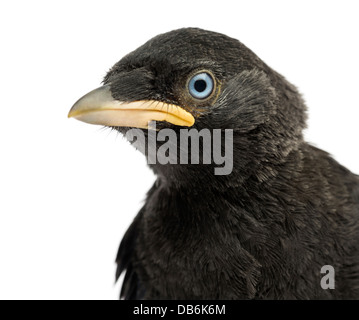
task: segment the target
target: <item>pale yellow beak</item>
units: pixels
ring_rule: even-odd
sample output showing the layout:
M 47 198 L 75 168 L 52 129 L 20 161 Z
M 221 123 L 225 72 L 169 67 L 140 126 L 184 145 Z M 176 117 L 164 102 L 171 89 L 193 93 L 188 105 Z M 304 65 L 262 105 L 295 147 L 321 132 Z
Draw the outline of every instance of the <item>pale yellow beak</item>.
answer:
M 76 102 L 69 112 L 68 116 L 87 123 L 108 126 L 133 127 L 147 129 L 149 121 L 165 121 L 176 125 L 189 127 L 193 125 L 195 121 L 194 116 L 179 106 L 158 101 L 150 100 L 145 100 L 130 102 L 123 102 L 115 100 L 112 96 L 109 85 L 105 85 L 88 93 Z

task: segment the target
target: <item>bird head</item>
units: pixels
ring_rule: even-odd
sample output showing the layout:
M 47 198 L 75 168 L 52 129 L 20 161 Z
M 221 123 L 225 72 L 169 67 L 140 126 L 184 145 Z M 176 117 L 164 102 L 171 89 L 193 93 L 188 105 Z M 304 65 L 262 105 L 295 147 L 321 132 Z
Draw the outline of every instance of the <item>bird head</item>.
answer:
M 158 131 L 167 128 L 177 131 L 184 128 L 233 130 L 234 174 L 238 173 L 242 177 L 254 173 L 262 180 L 275 171 L 268 166 L 281 162 L 302 140 L 302 130 L 306 124 L 305 106 L 295 87 L 270 68 L 250 50 L 237 40 L 221 34 L 194 28 L 185 28 L 158 35 L 124 57 L 112 67 L 105 77 L 102 86 L 84 96 L 72 107 L 69 116 L 88 123 L 111 127 L 125 134 L 130 128 L 139 128 L 147 135 L 148 122 L 156 121 Z M 205 176 L 205 166 L 187 165 L 170 166 L 154 165 L 156 173 L 177 174 L 178 179 L 182 179 L 184 172 L 201 170 Z

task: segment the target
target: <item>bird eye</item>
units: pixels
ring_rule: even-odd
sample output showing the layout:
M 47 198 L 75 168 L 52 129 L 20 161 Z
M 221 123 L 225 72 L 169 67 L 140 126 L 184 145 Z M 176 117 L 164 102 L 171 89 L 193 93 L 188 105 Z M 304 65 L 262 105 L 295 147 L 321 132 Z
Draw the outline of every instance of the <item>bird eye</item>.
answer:
M 206 72 L 203 72 L 193 76 L 189 81 L 188 84 L 188 88 L 189 92 L 194 98 L 199 99 L 204 99 L 210 96 L 213 91 L 214 87 L 214 82 L 213 78 L 210 74 Z

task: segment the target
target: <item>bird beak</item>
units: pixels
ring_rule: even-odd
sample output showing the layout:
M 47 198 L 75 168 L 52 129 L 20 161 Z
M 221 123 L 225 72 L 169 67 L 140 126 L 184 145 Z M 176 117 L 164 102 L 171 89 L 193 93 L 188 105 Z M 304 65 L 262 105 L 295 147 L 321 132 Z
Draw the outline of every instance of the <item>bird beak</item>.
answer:
M 87 123 L 108 126 L 133 127 L 147 129 L 149 121 L 165 121 L 180 126 L 185 126 L 189 127 L 193 125 L 195 121 L 194 116 L 179 106 L 158 101 L 150 100 L 144 100 L 129 102 L 124 102 L 116 100 L 112 97 L 109 85 L 105 85 L 90 92 L 77 101 L 71 109 L 68 115 L 69 118 L 73 118 Z

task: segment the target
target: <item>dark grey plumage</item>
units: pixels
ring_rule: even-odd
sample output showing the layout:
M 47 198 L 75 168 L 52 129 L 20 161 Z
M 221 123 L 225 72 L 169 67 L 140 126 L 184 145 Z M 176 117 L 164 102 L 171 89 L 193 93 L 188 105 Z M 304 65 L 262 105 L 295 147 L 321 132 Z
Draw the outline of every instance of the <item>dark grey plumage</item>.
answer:
M 106 76 L 104 82 L 110 85 L 113 98 L 124 101 L 151 99 L 180 105 L 196 116 L 195 129 L 234 129 L 234 170 L 229 176 L 214 176 L 212 165 L 150 165 L 158 179 L 148 194 L 146 202 L 122 241 L 117 258 L 118 268 L 117 277 L 126 270 L 121 296 L 126 299 L 324 299 L 359 298 L 359 178 L 323 152 L 303 141 L 302 131 L 306 120 L 306 107 L 296 88 L 269 67 L 239 41 L 217 33 L 191 28 L 177 30 L 155 37 L 117 63 Z M 214 74 L 220 85 L 218 95 L 204 104 L 195 103 L 183 93 L 184 83 L 193 70 L 208 69 Z M 320 287 L 321 271 L 323 265 L 332 265 L 336 271 L 336 289 L 324 290 Z M 178 130 L 173 124 L 161 123 L 159 128 L 168 127 Z M 129 128 L 115 128 L 124 134 Z

